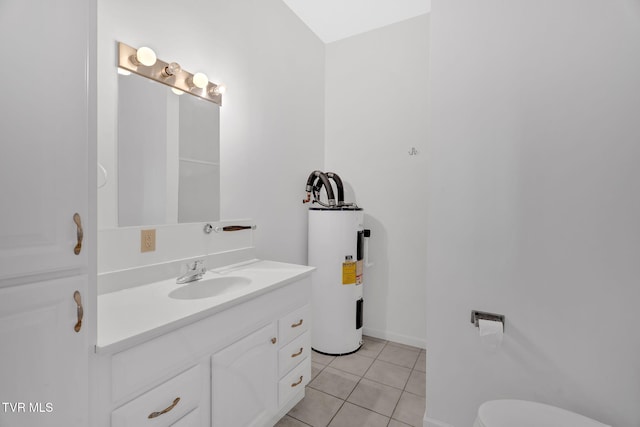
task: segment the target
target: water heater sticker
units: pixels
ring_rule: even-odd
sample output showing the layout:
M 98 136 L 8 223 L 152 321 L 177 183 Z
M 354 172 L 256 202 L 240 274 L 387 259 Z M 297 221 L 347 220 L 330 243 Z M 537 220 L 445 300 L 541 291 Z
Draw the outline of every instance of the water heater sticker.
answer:
M 350 260 L 346 260 L 342 265 L 342 284 L 347 285 L 356 284 L 356 274 L 357 276 L 356 269 L 357 271 L 356 263 Z
M 358 260 L 356 263 L 356 284 L 362 284 L 363 270 L 363 260 Z

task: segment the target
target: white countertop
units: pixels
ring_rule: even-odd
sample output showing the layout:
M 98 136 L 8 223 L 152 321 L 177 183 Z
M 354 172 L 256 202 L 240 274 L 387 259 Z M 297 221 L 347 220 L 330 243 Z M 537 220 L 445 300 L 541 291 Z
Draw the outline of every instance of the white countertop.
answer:
M 96 351 L 100 353 L 118 351 L 184 326 L 279 287 L 291 283 L 311 274 L 315 267 L 261 260 L 253 260 L 208 271 L 202 279 L 236 276 L 250 279 L 251 283 L 241 289 L 231 290 L 214 297 L 195 299 L 175 299 L 168 296 L 170 292 L 196 282 L 178 285 L 175 278 L 165 280 L 104 294 L 98 296 L 97 340 Z

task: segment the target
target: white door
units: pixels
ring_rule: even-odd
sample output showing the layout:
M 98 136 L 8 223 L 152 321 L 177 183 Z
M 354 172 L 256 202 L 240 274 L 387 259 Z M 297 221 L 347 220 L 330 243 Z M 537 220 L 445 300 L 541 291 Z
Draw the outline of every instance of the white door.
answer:
M 80 290 L 80 303 L 84 304 L 87 276 L 77 276 L 72 278 L 61 279 L 20 286 L 0 288 L 0 427 L 87 427 L 88 387 L 88 352 L 86 324 L 78 323 L 80 314 L 74 295 L 76 290 Z
M 96 139 L 88 136 L 88 72 L 88 58 L 90 31 L 95 31 L 95 17 L 90 17 L 91 0 L 66 0 L 46 1 L 24 0 L 1 0 L 0 5 L 0 79 L 2 86 L 0 101 L 0 285 L 5 287 L 1 280 L 55 271 L 81 271 L 87 266 L 86 250 L 76 256 L 77 229 L 72 217 L 77 212 L 86 226 L 88 201 L 88 143 Z
M 277 412 L 277 359 L 276 326 L 273 322 L 212 356 L 212 418 L 214 427 L 245 427 L 261 426 Z

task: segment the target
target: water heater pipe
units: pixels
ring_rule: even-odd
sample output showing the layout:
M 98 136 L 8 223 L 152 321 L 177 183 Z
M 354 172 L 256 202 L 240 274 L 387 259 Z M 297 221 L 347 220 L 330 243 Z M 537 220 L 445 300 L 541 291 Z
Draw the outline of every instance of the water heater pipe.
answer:
M 326 174 L 319 170 L 315 170 L 310 174 L 306 185 L 307 199 L 303 200 L 303 203 L 309 202 L 311 193 L 313 190 L 314 196 L 314 201 L 322 205 L 329 207 L 334 207 L 336 204 L 335 195 L 334 197 L 333 189 L 330 183 L 329 179 Z M 328 206 L 320 202 L 315 196 L 322 188 L 323 185 L 326 190 L 328 201 Z M 317 186 L 314 185 L 314 181 L 319 180 L 319 182 Z
M 335 182 L 337 189 L 337 195 L 338 199 L 337 203 L 339 207 L 340 206 L 344 205 L 344 192 L 343 183 L 341 179 L 336 173 L 330 172 L 326 172 L 326 176 L 330 179 L 331 179 Z

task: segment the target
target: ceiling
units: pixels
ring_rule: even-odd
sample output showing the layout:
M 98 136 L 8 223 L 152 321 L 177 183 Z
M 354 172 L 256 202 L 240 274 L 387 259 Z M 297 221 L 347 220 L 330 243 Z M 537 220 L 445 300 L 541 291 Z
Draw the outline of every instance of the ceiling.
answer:
M 378 28 L 398 22 L 429 12 L 431 0 L 283 0 L 292 10 L 323 42 L 328 43 Z

